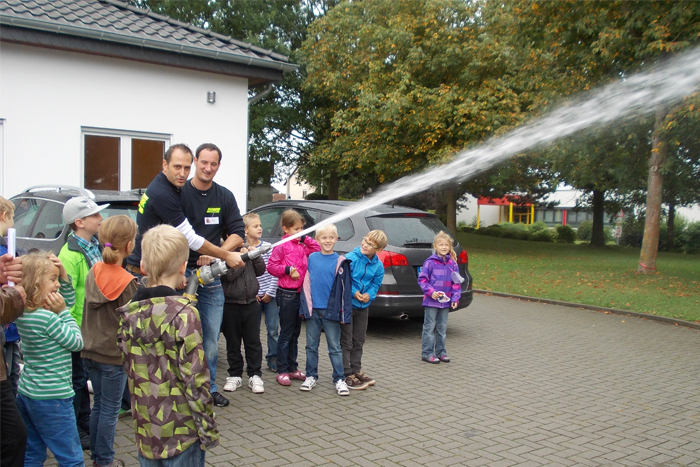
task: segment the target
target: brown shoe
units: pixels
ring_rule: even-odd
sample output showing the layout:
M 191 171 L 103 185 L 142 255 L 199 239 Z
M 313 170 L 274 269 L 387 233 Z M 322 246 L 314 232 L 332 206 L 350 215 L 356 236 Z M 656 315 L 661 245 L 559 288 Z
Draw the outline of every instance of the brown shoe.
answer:
M 361 382 L 360 380 L 355 377 L 355 375 L 351 375 L 346 377 L 345 382 L 348 388 L 354 390 L 362 390 L 366 389 L 369 385 L 366 383 Z
M 362 372 L 354 374 L 354 377 L 358 379 L 360 382 L 365 383 L 369 386 L 371 386 L 375 385 L 376 381 L 373 379 L 369 377 Z

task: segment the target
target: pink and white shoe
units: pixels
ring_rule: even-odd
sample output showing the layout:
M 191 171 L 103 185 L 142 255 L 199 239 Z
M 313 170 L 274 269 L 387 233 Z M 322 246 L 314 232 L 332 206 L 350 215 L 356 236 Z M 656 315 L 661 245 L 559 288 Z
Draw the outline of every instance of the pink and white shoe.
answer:
M 277 374 L 276 376 L 276 380 L 280 385 L 285 386 L 291 386 L 290 375 L 286 373 L 281 373 L 283 374 Z
M 299 380 L 301 381 L 305 381 L 306 377 L 306 375 L 299 370 L 294 371 L 296 372 L 289 373 L 289 379 Z

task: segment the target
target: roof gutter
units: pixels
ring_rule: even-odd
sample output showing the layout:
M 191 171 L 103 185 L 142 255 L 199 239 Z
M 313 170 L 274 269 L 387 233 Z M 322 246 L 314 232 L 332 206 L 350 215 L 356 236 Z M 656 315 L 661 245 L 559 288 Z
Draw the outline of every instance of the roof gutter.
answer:
M 208 58 L 256 67 L 292 72 L 298 69 L 297 65 L 274 60 L 246 56 L 179 44 L 172 44 L 145 38 L 141 38 L 131 35 L 98 31 L 66 25 L 59 25 L 55 23 L 26 18 L 5 16 L 0 15 L 0 25 L 5 25 L 75 36 L 110 42 L 127 44 L 139 47 L 161 50 L 177 53 Z
M 248 106 L 254 105 L 255 103 L 267 95 L 272 91 L 272 84 L 268 83 L 261 92 L 254 96 L 249 98 L 248 101 Z

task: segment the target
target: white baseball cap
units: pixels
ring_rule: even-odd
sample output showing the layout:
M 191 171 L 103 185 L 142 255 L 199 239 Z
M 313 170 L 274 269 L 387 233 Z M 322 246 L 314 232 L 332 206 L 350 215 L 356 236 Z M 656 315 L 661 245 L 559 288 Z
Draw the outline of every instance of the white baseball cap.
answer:
M 108 205 L 110 204 L 98 205 L 91 199 L 85 196 L 70 198 L 63 208 L 63 216 L 66 223 L 70 224 L 74 223 L 77 219 L 81 219 L 92 215 L 110 206 Z

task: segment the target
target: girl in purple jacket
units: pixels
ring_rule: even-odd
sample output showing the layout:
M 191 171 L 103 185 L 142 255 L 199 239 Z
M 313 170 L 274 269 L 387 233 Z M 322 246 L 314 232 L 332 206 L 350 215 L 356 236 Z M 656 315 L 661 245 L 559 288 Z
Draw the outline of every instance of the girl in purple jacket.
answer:
M 445 344 L 448 316 L 450 309 L 456 309 L 461 295 L 461 277 L 455 260 L 456 256 L 453 247 L 453 240 L 446 232 L 440 231 L 436 236 L 433 243 L 435 254 L 431 255 L 424 263 L 418 278 L 418 283 L 424 293 L 423 303 L 425 314 L 422 335 L 422 361 L 437 364 L 451 362 L 446 353 Z
M 277 382 L 284 386 L 291 386 L 291 379 L 304 381 L 307 376 L 298 369 L 297 355 L 298 351 L 298 339 L 301 330 L 300 303 L 300 291 L 307 271 L 308 257 L 311 253 L 320 251 L 320 246 L 313 238 L 303 235 L 297 239 L 294 239 L 274 248 L 268 261 L 267 270 L 271 275 L 279 278 L 276 299 L 279 310 L 279 320 L 280 330 L 278 338 L 277 361 Z M 284 233 L 283 239 L 298 233 L 304 229 L 304 220 L 298 212 L 290 209 L 283 212 L 281 219 L 281 226 Z

